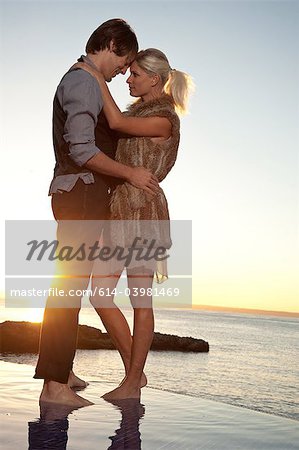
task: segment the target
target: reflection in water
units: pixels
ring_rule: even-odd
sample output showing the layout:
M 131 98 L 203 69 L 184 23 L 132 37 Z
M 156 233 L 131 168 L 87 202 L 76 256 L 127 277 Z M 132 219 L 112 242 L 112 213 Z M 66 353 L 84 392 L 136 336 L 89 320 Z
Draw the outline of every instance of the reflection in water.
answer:
M 28 439 L 29 445 L 28 450 L 66 450 L 68 439 L 68 432 L 69 424 L 68 415 L 76 409 L 62 405 L 52 403 L 40 402 L 40 419 L 28 423 L 29 430 Z M 141 450 L 141 436 L 139 430 L 139 424 L 140 420 L 144 415 L 145 409 L 138 399 L 126 399 L 128 400 L 108 401 L 120 411 L 121 415 L 120 428 L 115 431 L 115 436 L 108 437 L 112 442 L 108 450 L 124 449 L 131 450 Z
M 133 450 L 137 450 L 141 449 L 141 436 L 139 430 L 139 423 L 140 419 L 144 416 L 145 410 L 144 405 L 142 405 L 138 399 L 126 399 L 128 400 L 110 401 L 108 402 L 111 403 L 121 412 L 121 416 L 120 428 L 115 431 L 116 435 L 110 438 L 112 443 L 108 450 L 124 449 Z
M 28 433 L 29 450 L 65 450 L 67 445 L 68 437 L 68 431 L 69 425 L 68 416 L 75 408 L 68 407 L 64 405 L 59 405 L 52 403 L 40 402 L 40 418 L 36 421 L 28 423 L 29 429 Z

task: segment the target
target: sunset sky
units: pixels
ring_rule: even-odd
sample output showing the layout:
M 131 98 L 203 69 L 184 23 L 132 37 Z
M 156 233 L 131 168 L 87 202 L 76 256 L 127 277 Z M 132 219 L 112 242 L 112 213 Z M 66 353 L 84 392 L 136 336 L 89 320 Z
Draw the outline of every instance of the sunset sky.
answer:
M 57 85 L 64 73 L 84 51 L 85 44 L 92 31 L 102 22 L 112 17 L 121 17 L 127 20 L 137 33 L 140 48 L 157 47 L 166 53 L 172 67 L 190 73 L 197 87 L 190 105 L 190 113 L 181 120 L 181 142 L 177 163 L 162 186 L 166 194 L 172 219 L 190 219 L 193 224 L 193 303 L 198 304 L 299 312 L 298 265 L 298 34 L 298 2 L 272 1 L 118 1 L 2 1 L 1 6 L 1 114 L 3 155 L 1 185 L 4 198 L 1 210 L 1 240 L 4 247 L 4 219 L 52 219 L 50 200 L 47 195 L 54 165 L 51 135 L 52 99 Z M 117 102 L 123 110 L 130 101 L 125 77 L 120 76 L 109 85 Z M 4 265 L 2 256 L 0 289 L 4 291 Z

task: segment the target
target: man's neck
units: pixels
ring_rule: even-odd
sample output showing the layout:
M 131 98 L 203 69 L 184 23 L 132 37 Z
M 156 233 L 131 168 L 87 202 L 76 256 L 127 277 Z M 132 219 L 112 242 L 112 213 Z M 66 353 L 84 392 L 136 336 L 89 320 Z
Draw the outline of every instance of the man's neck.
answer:
M 104 52 L 100 52 L 95 54 L 87 53 L 86 57 L 87 61 L 88 62 L 98 70 L 101 71 L 102 65 L 102 53 Z

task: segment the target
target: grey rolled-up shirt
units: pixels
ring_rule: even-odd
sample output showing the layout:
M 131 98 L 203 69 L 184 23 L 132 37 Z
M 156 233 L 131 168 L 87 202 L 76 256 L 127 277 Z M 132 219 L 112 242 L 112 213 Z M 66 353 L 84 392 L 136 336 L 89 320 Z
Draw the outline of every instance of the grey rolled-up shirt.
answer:
M 103 104 L 102 96 L 98 82 L 91 74 L 81 69 L 76 69 L 69 72 L 64 76 L 57 88 L 57 97 L 60 104 L 67 117 L 65 124 L 63 137 L 65 142 L 69 144 L 69 156 L 78 166 L 82 167 L 91 158 L 101 151 L 95 144 L 95 129 Z M 86 184 L 94 183 L 94 177 L 92 172 L 83 172 L 74 174 L 61 175 L 54 177 L 51 183 L 49 191 L 49 195 L 66 191 L 70 192 L 80 177 Z M 87 56 L 82 56 L 83 61 L 95 68 L 95 66 Z

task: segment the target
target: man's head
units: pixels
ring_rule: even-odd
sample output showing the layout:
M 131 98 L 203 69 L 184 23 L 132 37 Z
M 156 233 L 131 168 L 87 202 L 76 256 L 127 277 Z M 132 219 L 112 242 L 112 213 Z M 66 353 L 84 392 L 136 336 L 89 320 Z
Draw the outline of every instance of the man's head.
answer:
M 128 24 L 123 19 L 111 19 L 100 25 L 91 35 L 86 45 L 86 52 L 91 58 L 98 68 L 103 74 L 107 82 L 110 81 L 113 77 L 119 73 L 125 73 L 131 63 L 134 59 L 138 51 L 138 44 L 136 36 L 134 32 Z

